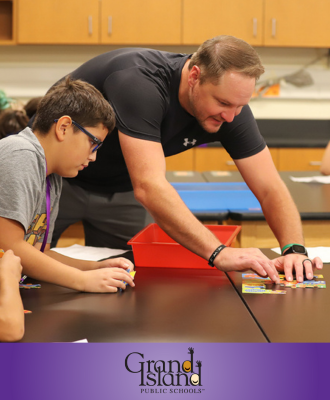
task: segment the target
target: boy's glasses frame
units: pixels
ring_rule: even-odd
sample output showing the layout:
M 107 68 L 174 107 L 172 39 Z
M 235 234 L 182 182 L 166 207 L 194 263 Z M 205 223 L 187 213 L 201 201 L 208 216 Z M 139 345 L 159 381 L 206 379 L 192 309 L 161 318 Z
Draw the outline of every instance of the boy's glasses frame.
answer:
M 93 135 L 84 128 L 79 124 L 73 120 L 71 119 L 73 125 L 74 125 L 80 130 L 92 139 L 95 145 L 96 146 L 92 148 L 92 152 L 94 152 L 98 150 L 103 144 L 103 142 L 99 139 Z M 54 120 L 55 123 L 58 122 L 58 118 Z

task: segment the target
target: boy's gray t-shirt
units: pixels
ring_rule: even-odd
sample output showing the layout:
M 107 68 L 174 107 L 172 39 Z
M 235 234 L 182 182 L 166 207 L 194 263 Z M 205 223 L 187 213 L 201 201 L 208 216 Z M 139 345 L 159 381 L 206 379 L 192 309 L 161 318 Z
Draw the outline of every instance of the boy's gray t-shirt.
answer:
M 18 134 L 0 140 L 0 216 L 9 219 L 17 221 L 24 227 L 25 233 L 25 240 L 33 245 L 37 242 L 42 242 L 46 229 L 47 224 L 46 217 L 46 170 L 45 153 L 40 143 L 29 127 Z M 49 233 L 47 243 L 51 242 L 55 221 L 58 213 L 59 201 L 62 185 L 62 178 L 56 174 L 50 174 L 49 178 L 51 185 L 51 211 Z

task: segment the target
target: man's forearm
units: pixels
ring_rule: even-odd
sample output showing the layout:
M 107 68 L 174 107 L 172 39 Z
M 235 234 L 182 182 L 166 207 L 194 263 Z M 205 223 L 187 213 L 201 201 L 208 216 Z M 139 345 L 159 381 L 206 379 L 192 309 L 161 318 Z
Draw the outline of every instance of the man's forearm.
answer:
M 145 185 L 143 189 L 136 190 L 135 194 L 137 198 L 151 214 L 158 225 L 171 237 L 179 243 L 193 252 L 208 260 L 215 249 L 220 245 L 220 241 L 206 228 L 195 217 L 186 206 L 174 188 L 165 179 L 161 182 L 153 183 L 149 185 Z
M 303 234 L 300 216 L 295 204 L 285 184 L 281 182 L 282 187 L 277 188 L 276 192 L 270 192 L 263 200 L 261 205 L 262 205 L 263 212 L 268 224 L 272 230 L 279 243 L 281 248 L 287 244 L 292 243 L 304 244 Z

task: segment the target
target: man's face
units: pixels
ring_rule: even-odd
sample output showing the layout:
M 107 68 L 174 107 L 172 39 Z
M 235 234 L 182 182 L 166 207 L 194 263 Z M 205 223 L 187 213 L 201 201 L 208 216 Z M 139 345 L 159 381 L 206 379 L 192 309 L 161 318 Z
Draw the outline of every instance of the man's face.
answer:
M 226 72 L 220 79 L 219 83 L 215 85 L 209 81 L 200 84 L 199 74 L 194 75 L 193 68 L 199 68 L 194 66 L 190 73 L 192 75 L 190 81 L 188 112 L 196 118 L 198 122 L 204 130 L 210 133 L 216 133 L 220 128 L 223 122 L 232 122 L 235 116 L 241 112 L 243 106 L 248 103 L 253 93 L 255 86 L 255 79 L 246 76 L 237 72 L 231 71 Z

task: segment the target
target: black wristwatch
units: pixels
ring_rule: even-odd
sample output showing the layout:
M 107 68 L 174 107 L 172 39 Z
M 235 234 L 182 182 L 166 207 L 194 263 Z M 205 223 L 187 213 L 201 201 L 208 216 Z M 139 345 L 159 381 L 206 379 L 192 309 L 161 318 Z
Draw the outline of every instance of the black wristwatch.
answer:
M 308 256 L 307 250 L 306 249 L 303 245 L 293 244 L 292 246 L 288 248 L 284 251 L 283 255 L 292 254 L 299 254 Z

